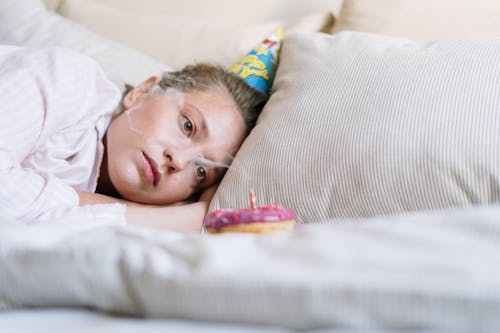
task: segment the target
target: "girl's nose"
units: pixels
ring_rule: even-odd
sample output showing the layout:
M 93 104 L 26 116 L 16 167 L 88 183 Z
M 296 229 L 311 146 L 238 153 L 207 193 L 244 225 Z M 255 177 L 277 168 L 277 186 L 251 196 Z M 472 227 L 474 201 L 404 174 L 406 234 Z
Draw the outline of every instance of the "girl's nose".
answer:
M 167 173 L 174 173 L 179 171 L 183 169 L 184 165 L 175 155 L 171 154 L 166 154 L 167 162 Z
M 185 149 L 177 151 L 171 150 L 165 150 L 165 154 L 167 162 L 167 173 L 173 173 L 178 172 L 184 169 L 194 158 L 194 156 L 190 156 L 190 152 Z

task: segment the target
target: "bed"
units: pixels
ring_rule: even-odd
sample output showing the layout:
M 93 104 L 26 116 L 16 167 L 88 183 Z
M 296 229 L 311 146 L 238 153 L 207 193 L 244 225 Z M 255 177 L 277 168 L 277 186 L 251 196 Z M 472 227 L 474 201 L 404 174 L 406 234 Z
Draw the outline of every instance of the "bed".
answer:
M 257 205 L 278 203 L 295 208 L 297 223 L 294 232 L 263 236 L 243 234 L 178 234 L 138 228 L 105 225 L 78 229 L 60 227 L 66 216 L 46 225 L 22 226 L 3 215 L 0 222 L 0 330 L 8 332 L 93 331 L 257 332 L 392 332 L 397 331 L 498 332 L 500 328 L 500 229 L 500 114 L 500 44 L 499 5 L 494 1 L 437 1 L 383 0 L 374 5 L 371 0 L 315 1 L 295 7 L 279 0 L 268 4 L 264 14 L 257 5 L 240 21 L 237 9 L 222 0 L 204 9 L 205 17 L 187 4 L 175 7 L 169 2 L 77 1 L 4 0 L 0 5 L 0 42 L 33 47 L 56 45 L 73 49 L 95 58 L 115 85 L 134 84 L 153 72 L 175 69 L 193 61 L 215 61 L 228 66 L 278 25 L 288 27 L 272 94 L 256 126 L 239 151 L 211 203 L 210 210 L 228 207 L 245 207 L 250 188 L 257 193 Z M 221 16 L 222 8 L 233 12 Z
M 240 328 L 278 329 L 294 331 L 311 331 L 353 329 L 388 330 L 433 329 L 443 331 L 477 331 L 493 332 L 499 327 L 498 270 L 499 207 L 402 216 L 361 221 L 325 221 L 321 224 L 299 226 L 295 232 L 268 236 L 238 234 L 218 235 L 201 235 L 161 234 L 151 230 L 111 227 L 94 228 L 83 232 L 57 227 L 20 227 L 2 224 L 1 265 L 2 286 L 0 293 L 4 308 L 49 307 L 70 309 L 9 311 L 1 315 L 0 322 L 16 324 L 16 316 L 33 316 L 39 320 L 54 318 L 58 312 L 68 314 L 71 321 L 87 316 L 101 324 L 114 325 L 102 313 L 153 318 L 167 318 L 166 326 L 180 324 L 175 320 L 194 321 L 193 327 L 223 323 Z M 118 327 L 123 324 L 136 325 L 139 321 L 116 316 Z M 96 310 L 101 314 L 88 313 L 89 309 Z M 152 327 L 162 322 L 154 319 Z

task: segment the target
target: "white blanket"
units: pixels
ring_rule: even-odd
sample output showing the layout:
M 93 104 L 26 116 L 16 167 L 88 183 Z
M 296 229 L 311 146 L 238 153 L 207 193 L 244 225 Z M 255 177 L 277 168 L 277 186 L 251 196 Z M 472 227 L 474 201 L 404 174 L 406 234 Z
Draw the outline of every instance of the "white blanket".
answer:
M 20 227 L 5 223 L 0 226 L 0 303 L 7 307 L 30 306 L 83 306 L 101 310 L 142 316 L 275 325 L 293 329 L 362 328 L 378 329 L 427 328 L 452 331 L 499 332 L 500 324 L 500 206 L 358 221 L 332 221 L 319 225 L 299 225 L 295 232 L 268 236 L 237 234 L 211 235 L 185 235 L 122 227 L 104 227 L 81 231 L 52 227 Z

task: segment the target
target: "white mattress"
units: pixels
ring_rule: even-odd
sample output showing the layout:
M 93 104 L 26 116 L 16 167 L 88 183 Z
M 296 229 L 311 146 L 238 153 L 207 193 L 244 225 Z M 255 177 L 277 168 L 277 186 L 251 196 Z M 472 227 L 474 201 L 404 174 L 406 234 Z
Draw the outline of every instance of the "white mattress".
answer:
M 132 228 L 106 227 L 80 231 L 51 227 L 19 227 L 6 223 L 0 226 L 0 304 L 6 307 L 82 307 L 121 314 L 202 322 L 279 327 L 285 330 L 319 331 L 324 330 L 378 330 L 413 329 L 461 332 L 500 332 L 500 206 L 355 221 L 327 221 L 320 225 L 299 226 L 295 232 L 268 236 L 237 234 L 213 235 L 185 235 Z

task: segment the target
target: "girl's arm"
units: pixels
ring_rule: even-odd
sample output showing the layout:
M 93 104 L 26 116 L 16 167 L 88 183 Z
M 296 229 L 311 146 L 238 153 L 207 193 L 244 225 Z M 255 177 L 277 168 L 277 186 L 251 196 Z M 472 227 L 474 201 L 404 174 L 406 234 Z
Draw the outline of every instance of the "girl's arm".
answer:
M 126 213 L 125 217 L 127 225 L 157 228 L 177 232 L 199 232 L 202 226 L 204 217 L 207 211 L 209 203 L 217 187 L 214 185 L 203 192 L 198 202 L 181 205 L 160 206 L 154 205 L 145 205 L 96 193 L 77 191 L 79 198 L 79 202 L 80 206 L 87 205 L 113 203 L 120 203 L 126 205 Z
M 208 208 L 208 202 L 204 201 L 200 201 L 189 204 L 176 206 L 156 207 L 151 207 L 145 206 L 141 207 L 136 205 L 132 206 L 127 206 L 126 214 L 125 218 L 128 225 L 145 227 L 149 227 L 178 232 L 200 232 L 205 214 Z

